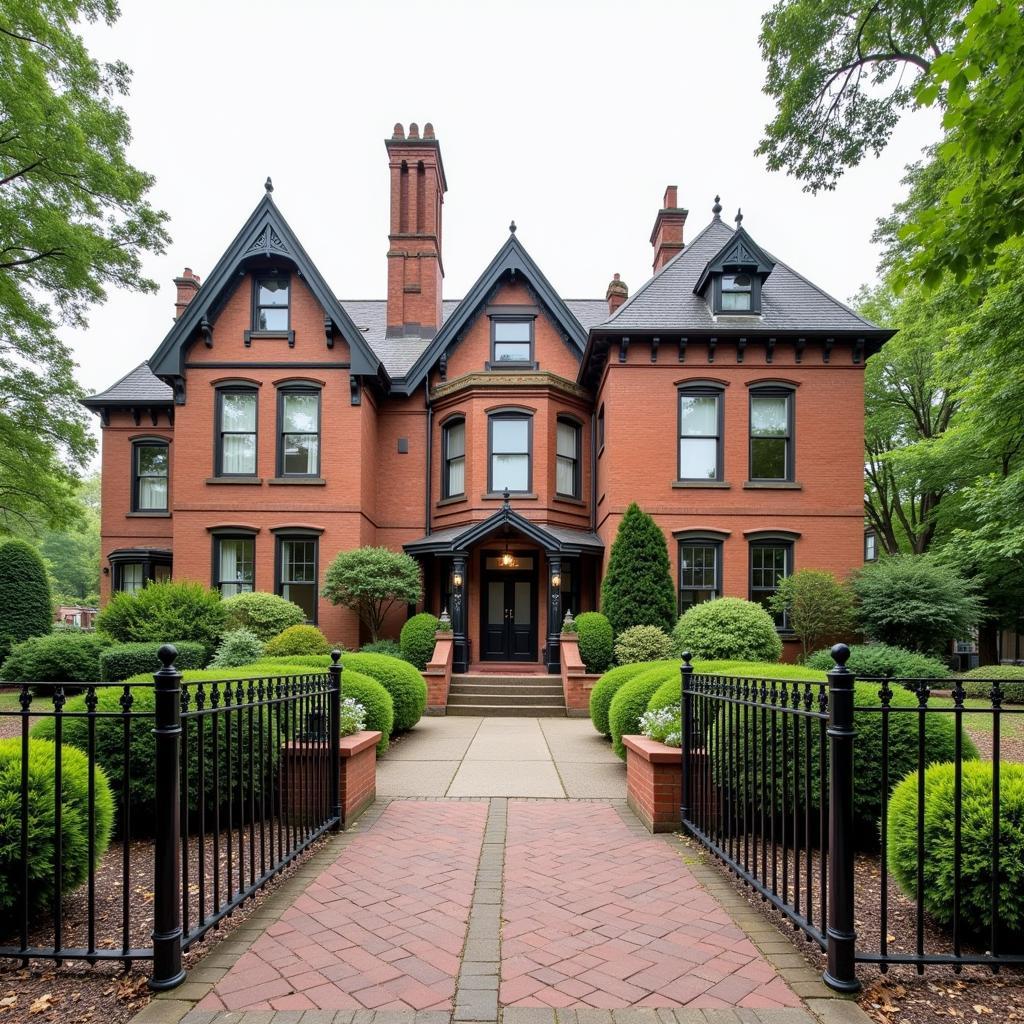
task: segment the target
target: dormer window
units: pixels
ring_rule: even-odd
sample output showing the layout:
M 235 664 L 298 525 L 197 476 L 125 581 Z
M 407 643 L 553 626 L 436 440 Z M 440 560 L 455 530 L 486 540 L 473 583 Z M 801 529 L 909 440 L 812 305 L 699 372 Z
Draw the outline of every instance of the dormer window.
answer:
M 255 294 L 253 327 L 254 331 L 284 332 L 289 330 L 289 278 L 283 274 L 259 277 L 255 284 Z
M 738 274 L 723 274 L 721 281 L 721 311 L 726 312 L 750 312 L 752 308 L 752 298 L 753 280 L 750 274 L 743 273 Z

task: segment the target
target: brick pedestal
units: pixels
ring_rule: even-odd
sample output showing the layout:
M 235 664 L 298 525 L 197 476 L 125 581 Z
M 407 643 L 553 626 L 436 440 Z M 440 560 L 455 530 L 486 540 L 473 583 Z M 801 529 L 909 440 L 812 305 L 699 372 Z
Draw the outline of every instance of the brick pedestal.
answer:
M 623 743 L 627 751 L 627 800 L 630 807 L 651 832 L 671 832 L 680 829 L 680 809 L 682 786 L 682 751 L 642 736 L 623 736 Z
M 431 658 L 422 674 L 427 685 L 428 692 L 426 711 L 426 715 L 445 715 L 446 711 L 453 666 L 454 642 L 453 633 L 440 631 L 435 634 L 435 648 Z
M 587 717 L 589 713 L 589 705 L 590 693 L 599 676 L 586 674 L 586 669 L 579 652 L 578 638 L 576 634 L 562 633 L 560 639 L 561 654 L 560 667 L 564 698 L 568 717 Z

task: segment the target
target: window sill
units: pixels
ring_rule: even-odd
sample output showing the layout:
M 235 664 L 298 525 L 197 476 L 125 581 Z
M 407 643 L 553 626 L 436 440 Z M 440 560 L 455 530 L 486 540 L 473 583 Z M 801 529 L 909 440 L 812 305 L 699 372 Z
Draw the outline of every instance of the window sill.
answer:
M 564 495 L 555 493 L 552 497 L 552 501 L 556 502 L 584 507 L 585 503 L 582 499 L 568 495 Z
M 509 499 L 524 500 L 538 500 L 538 495 L 533 492 L 513 492 L 509 492 Z M 481 500 L 492 500 L 503 501 L 505 496 L 503 492 L 488 492 L 481 495 Z
M 436 502 L 436 506 L 440 507 L 468 502 L 468 497 L 464 494 L 460 494 L 441 499 Z
M 130 518 L 171 518 L 171 511 L 143 511 L 132 511 L 125 514 Z
M 788 481 L 754 481 L 748 480 L 743 485 L 743 489 L 768 489 L 791 490 L 802 490 L 802 484 L 798 482 Z
M 731 489 L 731 484 L 726 481 L 698 480 L 675 480 L 671 486 L 675 489 Z
M 272 478 L 267 481 L 269 485 L 287 485 L 326 486 L 326 479 L 318 477 L 297 477 L 282 477 Z
M 485 362 L 485 371 L 490 372 L 505 370 L 522 372 L 523 371 L 534 371 L 540 368 L 538 362 L 531 360 L 503 360 L 494 362 L 492 361 Z
M 209 485 L 219 485 L 223 484 L 232 485 L 260 485 L 263 481 L 261 477 L 255 476 L 219 476 L 207 478 L 205 482 Z
M 295 333 L 293 330 L 277 331 L 268 331 L 246 330 L 244 333 L 244 343 L 246 347 L 251 347 L 252 340 L 287 340 L 290 348 L 294 348 L 295 342 Z

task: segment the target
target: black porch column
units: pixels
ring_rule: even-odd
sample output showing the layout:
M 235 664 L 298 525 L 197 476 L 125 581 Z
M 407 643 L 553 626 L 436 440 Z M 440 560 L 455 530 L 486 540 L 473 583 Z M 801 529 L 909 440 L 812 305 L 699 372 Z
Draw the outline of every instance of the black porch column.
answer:
M 467 566 L 467 559 L 465 555 L 455 555 L 452 560 L 451 595 L 452 604 L 451 613 L 454 646 L 453 657 L 453 673 L 464 673 L 468 671 L 469 654 L 468 650 L 466 592 L 467 582 L 466 578 Z
M 560 637 L 562 621 L 561 598 L 561 559 L 559 555 L 548 554 L 548 625 L 547 648 L 547 669 L 550 674 L 558 674 L 560 670 Z

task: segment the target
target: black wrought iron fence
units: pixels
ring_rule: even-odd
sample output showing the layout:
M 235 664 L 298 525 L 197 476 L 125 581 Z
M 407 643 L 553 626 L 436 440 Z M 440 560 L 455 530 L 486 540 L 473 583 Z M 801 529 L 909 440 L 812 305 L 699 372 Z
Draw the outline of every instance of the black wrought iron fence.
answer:
M 683 827 L 823 950 L 827 958 L 826 981 L 837 990 L 857 989 L 856 964 L 894 965 L 998 968 L 1023 965 L 1019 892 L 1024 875 L 1019 856 L 1004 848 L 1004 834 L 1020 844 L 1024 766 L 1005 762 L 1005 722 L 1021 722 L 1024 706 L 1006 704 L 999 680 L 974 680 L 969 698 L 961 680 L 857 679 L 844 667 L 850 650 L 837 644 L 827 683 L 788 679 L 736 678 L 695 673 L 686 654 L 682 670 L 683 780 L 681 815 Z M 1013 729 L 1012 759 L 1023 760 L 1024 739 Z M 854 922 L 873 939 L 858 939 Z
M 6 776 L 8 801 L 0 810 L 2 869 L 0 879 L 0 957 L 23 960 L 153 961 L 151 988 L 171 988 L 183 980 L 182 953 L 288 865 L 325 831 L 340 827 L 339 758 L 341 668 L 339 651 L 325 673 L 182 684 L 173 646 L 164 645 L 153 683 L 82 683 L 73 694 L 65 684 L 37 683 L 20 686 L 17 709 L 0 709 L 6 740 L 0 741 L 0 773 Z

